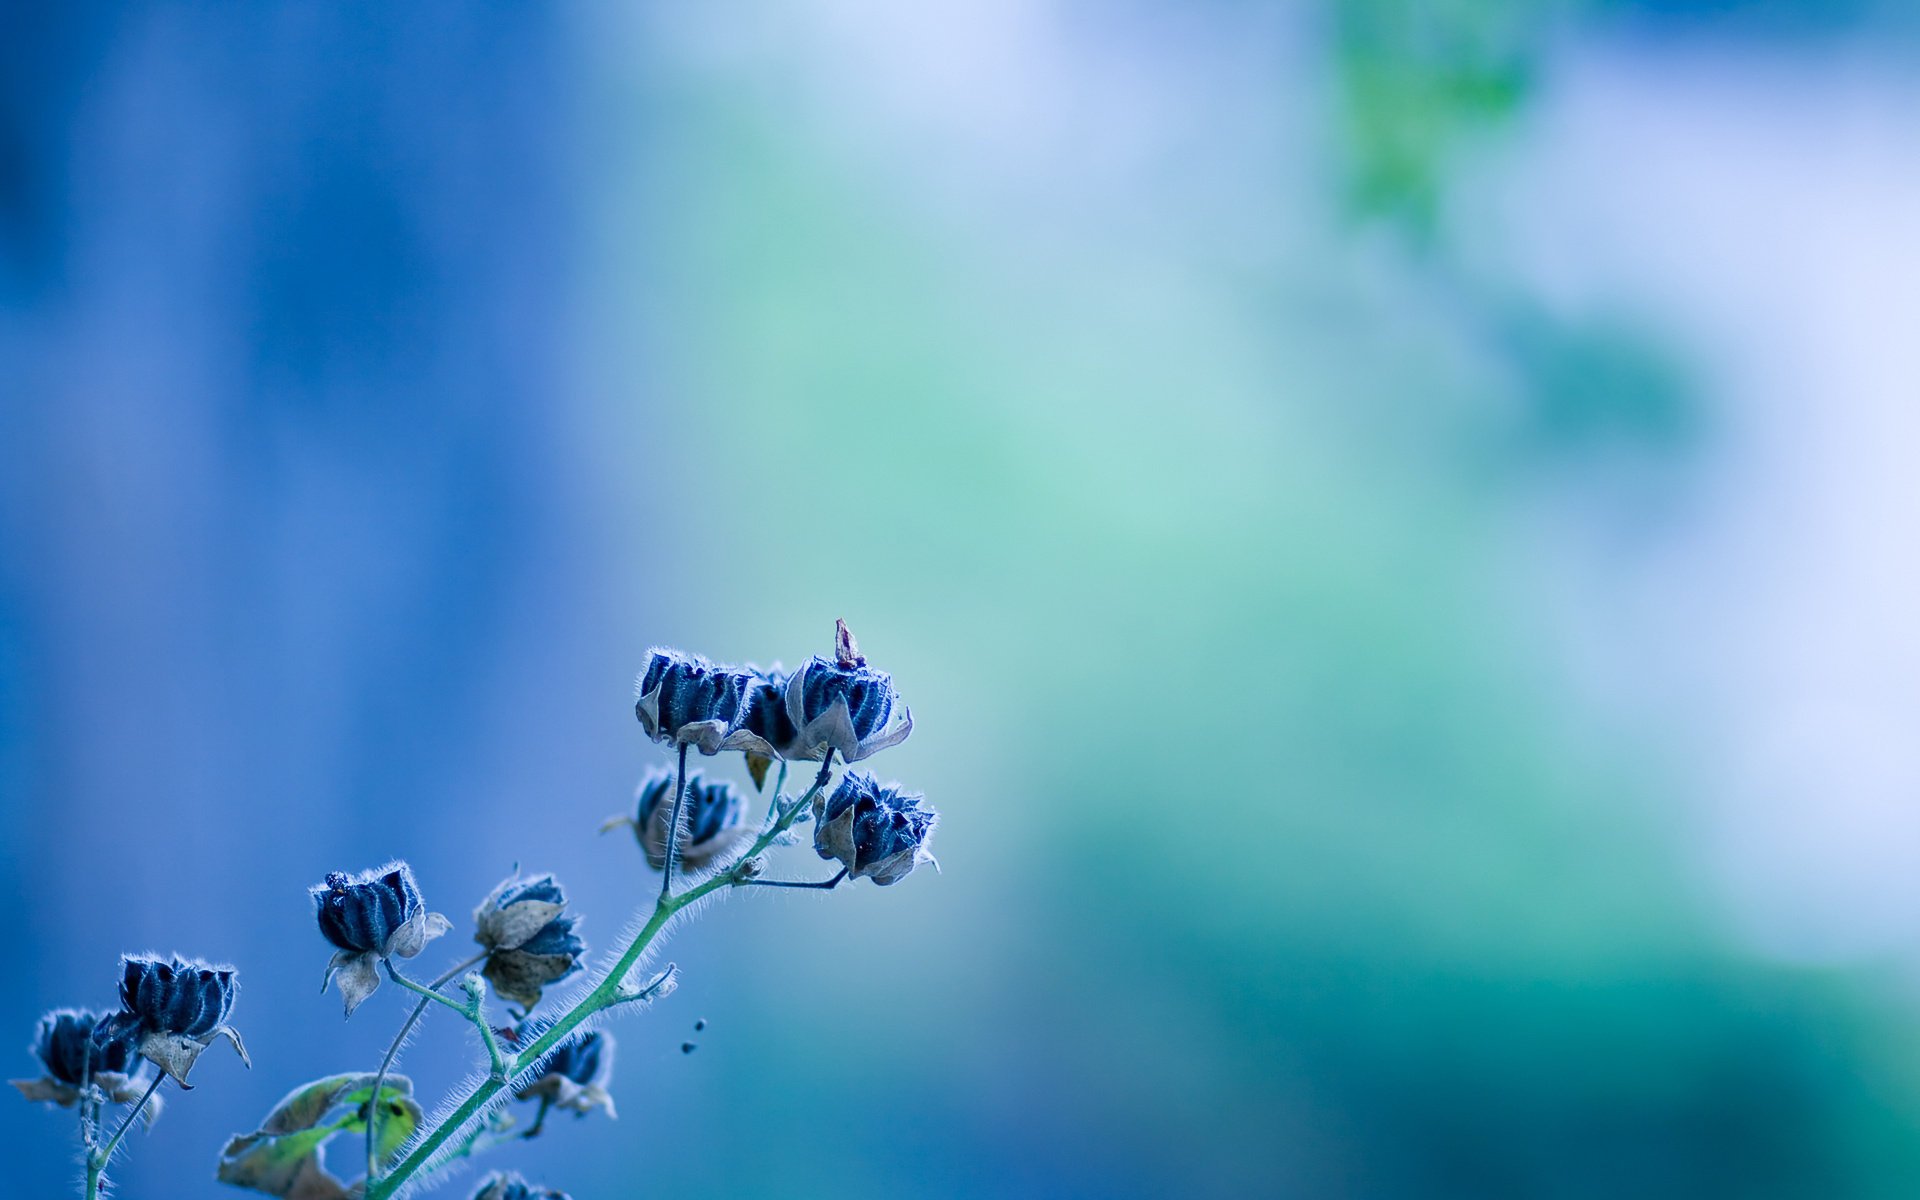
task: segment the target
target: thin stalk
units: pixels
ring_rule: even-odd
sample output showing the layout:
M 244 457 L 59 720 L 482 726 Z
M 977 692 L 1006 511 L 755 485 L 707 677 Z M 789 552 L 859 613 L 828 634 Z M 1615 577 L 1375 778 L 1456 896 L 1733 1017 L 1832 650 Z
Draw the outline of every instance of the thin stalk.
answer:
M 683 910 L 711 893 L 742 883 L 734 868 L 715 874 L 680 893 L 663 892 L 642 928 L 600 982 L 513 1059 L 504 1078 L 491 1077 L 477 1085 L 391 1172 L 368 1185 L 365 1200 L 389 1200 L 507 1086 L 508 1081 L 527 1071 L 590 1017 L 626 999 L 621 990 L 624 980 L 664 928 Z M 829 752 L 809 791 L 798 800 L 735 861 L 735 868 L 766 851 L 826 785 L 833 757 Z
M 763 822 L 763 827 L 773 821 L 778 814 L 780 802 L 789 769 L 789 764 L 784 758 L 779 761 L 778 773 L 775 785 L 770 797 L 767 812 Z
M 829 890 L 835 887 L 847 877 L 849 871 L 843 867 L 834 877 L 823 881 L 781 881 L 754 879 L 741 881 L 741 886 L 755 886 L 800 889 L 816 889 Z
M 466 989 L 468 1001 L 465 1005 L 401 975 L 388 959 L 385 964 L 388 975 L 397 983 L 428 1000 L 438 1001 L 464 1016 L 474 1024 L 488 1053 L 494 1076 L 502 1076 L 506 1065 L 505 1058 L 484 1015 L 484 985 L 474 978 L 469 978 Z
M 126 1131 L 146 1106 L 166 1076 L 163 1072 L 156 1072 L 155 1078 L 136 1104 L 131 1108 L 110 1139 L 103 1147 L 88 1154 L 85 1192 L 86 1200 L 97 1200 L 105 1170 Z
M 380 1094 L 389 1070 L 406 1038 L 422 1016 L 428 1003 L 426 997 L 421 997 L 390 1045 L 377 1072 L 369 1103 L 366 1136 L 367 1178 L 371 1181 L 377 1174 L 376 1150 L 378 1125 L 381 1111 Z M 436 991 L 458 975 L 481 962 L 486 955 L 482 952 L 450 969 L 428 986 Z
M 668 836 L 665 851 L 660 899 L 663 903 L 670 894 L 678 856 L 678 848 L 686 782 L 686 763 L 689 746 L 684 743 L 679 746 L 675 796 L 670 819 Z

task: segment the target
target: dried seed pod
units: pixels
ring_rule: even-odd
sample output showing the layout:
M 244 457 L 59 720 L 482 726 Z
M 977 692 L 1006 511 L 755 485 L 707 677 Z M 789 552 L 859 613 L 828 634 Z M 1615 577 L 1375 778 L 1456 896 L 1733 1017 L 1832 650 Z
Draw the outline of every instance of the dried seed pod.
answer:
M 899 698 L 890 674 L 868 667 L 844 621 L 836 623 L 836 653 L 833 659 L 815 656 L 788 680 L 783 694 L 788 718 L 794 730 L 784 755 L 790 759 L 821 760 L 830 750 L 846 763 L 856 762 L 904 740 L 912 731 L 911 711 Z
M 815 798 L 815 851 L 824 859 L 839 860 L 852 879 L 871 878 L 877 885 L 889 885 L 907 876 L 919 863 L 935 861 L 926 846 L 938 821 L 937 813 L 920 805 L 922 796 L 902 792 L 896 784 L 880 785 L 868 773 L 850 771 L 830 795 Z
M 311 888 L 319 930 L 337 949 L 327 966 L 322 991 L 338 976 L 348 1016 L 379 986 L 378 963 L 391 957 L 413 958 L 431 941 L 451 929 L 451 923 L 442 914 L 428 912 L 408 864 L 393 862 L 353 877 L 341 872 L 330 873 L 322 885 Z
M 662 647 L 649 651 L 649 659 L 637 685 L 636 715 L 648 737 L 660 743 L 690 746 L 709 756 L 723 749 L 743 748 L 740 738 L 729 744 L 728 738 L 737 730 L 752 677 L 746 669 L 712 663 L 703 658 Z
M 141 955 L 123 957 L 123 975 L 120 987 L 122 1011 L 103 1019 L 95 1029 L 95 1042 L 104 1049 L 119 1041 L 129 1041 L 141 1055 L 188 1088 L 187 1076 L 196 1060 L 215 1037 L 226 1036 L 249 1067 L 251 1061 L 237 1032 L 226 1023 L 237 994 L 237 972 L 232 967 L 211 965 L 200 960 Z
M 540 1002 L 543 988 L 576 974 L 587 946 L 574 930 L 578 917 L 565 911 L 567 901 L 560 885 L 551 874 L 525 879 L 516 874 L 502 881 L 474 912 L 475 940 L 489 952 L 481 973 L 501 996 L 528 1011 Z

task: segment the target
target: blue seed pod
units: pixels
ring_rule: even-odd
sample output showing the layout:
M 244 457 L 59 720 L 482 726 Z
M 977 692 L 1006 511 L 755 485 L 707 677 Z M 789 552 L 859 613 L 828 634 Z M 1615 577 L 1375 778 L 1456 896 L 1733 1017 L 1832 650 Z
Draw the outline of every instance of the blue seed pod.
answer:
M 431 941 L 451 929 L 450 921 L 439 913 L 428 912 L 408 864 L 396 861 L 357 875 L 329 872 L 323 884 L 310 889 L 321 934 L 336 948 L 323 977 L 323 992 L 338 975 L 348 1016 L 379 986 L 378 962 L 394 957 L 413 958 Z
M 607 1089 L 613 1071 L 615 1043 L 610 1032 L 595 1030 L 573 1036 L 562 1042 L 540 1065 L 537 1076 L 515 1092 L 515 1098 L 521 1100 L 544 1100 L 549 1106 L 584 1115 L 595 1108 L 603 1108 L 611 1118 L 617 1116 L 612 1098 Z M 547 1021 L 537 1020 L 523 1023 L 516 1029 L 516 1043 L 523 1046 L 530 1044 L 550 1027 Z
M 736 747 L 725 744 L 737 726 L 752 676 L 742 668 L 718 665 L 700 657 L 665 648 L 651 650 L 637 687 L 636 715 L 647 735 L 657 742 L 692 746 L 707 756 Z
M 120 994 L 122 1011 L 101 1020 L 94 1030 L 94 1043 L 106 1053 L 115 1042 L 130 1041 L 140 1054 L 187 1087 L 187 1076 L 201 1052 L 217 1035 L 229 1038 L 244 1061 L 251 1065 L 238 1033 L 226 1023 L 237 995 L 237 972 L 232 968 L 174 956 L 124 956 Z
M 731 849 L 746 831 L 746 801 L 728 782 L 703 780 L 697 773 L 689 773 L 683 805 L 683 831 L 679 850 L 681 861 L 690 866 L 701 866 Z M 636 792 L 636 812 L 631 824 L 651 866 L 659 870 L 664 867 L 668 827 L 673 808 L 675 777 L 672 771 L 655 771 L 643 779 Z
M 565 911 L 567 901 L 560 883 L 550 874 L 524 880 L 516 874 L 501 882 L 474 912 L 475 940 L 489 951 L 481 973 L 502 996 L 528 1011 L 540 1002 L 543 988 L 577 973 L 587 946 L 574 930 L 578 917 Z
M 611 1035 L 600 1031 L 591 1031 L 583 1035 L 570 1039 L 557 1048 L 542 1068 L 542 1075 L 559 1075 L 581 1085 L 603 1082 L 611 1070 L 613 1045 Z M 606 1070 L 603 1074 L 603 1062 Z
M 124 958 L 120 996 L 125 1012 L 137 1018 L 143 1032 L 169 1034 L 205 1040 L 226 1022 L 238 991 L 235 969 L 172 956 L 171 960 L 142 956 Z
M 822 859 L 837 860 L 847 869 L 850 879 L 871 878 L 877 885 L 889 885 L 907 876 L 919 863 L 934 861 L 926 846 L 938 821 L 936 812 L 920 806 L 922 796 L 900 792 L 898 784 L 879 785 L 870 774 L 849 771 L 829 797 L 816 798 L 814 847 Z
M 519 1174 L 495 1172 L 484 1179 L 472 1200 L 570 1200 L 565 1193 L 529 1184 Z
M 59 1009 L 44 1015 L 37 1025 L 33 1049 L 45 1066 L 50 1078 L 71 1086 L 80 1086 L 86 1080 L 106 1072 L 125 1075 L 135 1060 L 135 1048 L 129 1039 L 121 1038 L 95 1044 L 94 1031 L 102 1018 L 101 1014 L 73 1009 Z
M 904 740 L 912 730 L 911 712 L 899 698 L 889 674 L 868 667 L 844 621 L 837 622 L 835 658 L 814 657 L 785 684 L 784 699 L 788 719 L 795 730 L 785 757 L 819 761 L 831 750 L 844 762 L 856 762 Z M 899 722 L 892 724 L 898 709 Z
M 329 872 L 323 885 L 310 888 L 321 933 L 338 949 L 352 953 L 372 952 L 383 955 L 393 935 L 424 908 L 424 902 L 408 865 L 396 862 L 354 878 L 342 872 Z
M 9 1081 L 29 1100 L 50 1102 L 68 1108 L 89 1097 L 84 1088 L 93 1088 L 93 1095 L 104 1094 L 111 1103 L 133 1103 L 139 1099 L 149 1081 L 137 1056 L 137 1045 L 134 1034 L 123 1033 L 96 1040 L 96 1032 L 104 1018 L 92 1011 L 61 1009 L 44 1014 L 38 1023 L 31 1049 L 46 1070 L 41 1078 Z M 153 1106 L 160 1099 L 155 1095 L 144 1112 L 148 1125 L 158 1115 Z
M 735 748 L 769 757 L 786 757 L 794 747 L 798 731 L 787 711 L 785 692 L 790 675 L 777 667 L 764 671 L 749 668 L 751 675 L 737 729 L 729 735 L 727 748 Z

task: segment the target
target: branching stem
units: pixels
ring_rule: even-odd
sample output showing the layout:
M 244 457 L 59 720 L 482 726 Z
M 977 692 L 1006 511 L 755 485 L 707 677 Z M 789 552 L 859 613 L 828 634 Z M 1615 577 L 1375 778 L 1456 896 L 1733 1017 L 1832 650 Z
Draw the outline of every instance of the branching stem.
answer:
M 423 1014 L 429 1001 L 424 995 L 419 1000 L 389 1046 L 376 1075 L 369 1102 L 366 1135 L 367 1178 L 371 1180 L 376 1177 L 378 1170 L 376 1150 L 378 1125 L 382 1108 L 380 1098 L 385 1079 L 403 1043 Z M 483 952 L 451 968 L 428 986 L 436 992 L 458 975 L 480 963 L 486 957 Z
M 464 1005 L 434 989 L 417 983 L 400 974 L 389 959 L 384 964 L 388 974 L 395 982 L 420 995 L 424 1000 L 436 1001 L 459 1013 L 475 1025 L 483 1044 L 488 1051 L 493 1077 L 505 1080 L 506 1059 L 485 1016 L 484 986 L 476 976 L 469 976 L 465 986 L 468 999 Z
M 831 771 L 833 754 L 829 751 L 810 789 L 793 805 L 780 809 L 781 815 L 733 864 L 676 894 L 664 888 L 648 919 L 600 982 L 513 1058 L 502 1075 L 499 1071 L 479 1084 L 386 1175 L 368 1184 L 364 1200 L 389 1200 L 417 1175 L 516 1077 L 533 1066 L 590 1017 L 633 996 L 622 991 L 624 981 L 662 931 L 681 912 L 709 894 L 744 883 L 741 867 L 772 846 L 827 784 Z M 666 873 L 670 883 L 674 860 L 674 834 L 670 834 Z M 685 747 L 681 748 L 678 792 L 684 788 Z M 431 993 L 443 1002 L 459 1008 L 448 998 Z M 424 994 L 428 989 L 400 981 Z
M 131 1107 L 110 1139 L 97 1150 L 90 1149 L 87 1156 L 85 1192 L 86 1200 L 97 1200 L 105 1170 L 126 1131 L 145 1108 L 165 1077 L 165 1073 L 157 1071 L 152 1082 L 136 1104 Z

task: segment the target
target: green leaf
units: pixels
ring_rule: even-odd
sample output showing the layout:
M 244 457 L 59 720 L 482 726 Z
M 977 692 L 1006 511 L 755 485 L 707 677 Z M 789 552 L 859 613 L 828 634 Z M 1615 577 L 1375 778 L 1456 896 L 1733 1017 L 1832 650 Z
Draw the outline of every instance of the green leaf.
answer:
M 233 1137 L 223 1151 L 217 1172 L 218 1181 L 292 1200 L 341 1200 L 350 1195 L 348 1187 L 325 1170 L 321 1155 L 326 1141 L 339 1131 L 364 1132 L 366 1106 L 373 1093 L 374 1074 L 342 1074 L 307 1083 L 293 1090 L 272 1109 L 255 1133 Z M 389 1075 L 380 1088 L 382 1111 L 378 1149 L 383 1161 L 411 1136 L 422 1118 L 422 1110 L 411 1098 L 411 1081 L 405 1077 Z
M 424 1117 L 422 1107 L 410 1097 L 410 1080 L 390 1075 L 382 1086 L 382 1109 L 379 1123 L 378 1154 L 383 1164 L 414 1134 Z M 364 1117 L 365 1106 L 372 1090 L 371 1077 L 361 1076 L 365 1082 L 340 1096 L 341 1103 L 351 1106 L 351 1113 L 344 1127 L 355 1133 L 363 1133 L 366 1125 Z M 396 1078 L 403 1086 L 395 1087 Z

